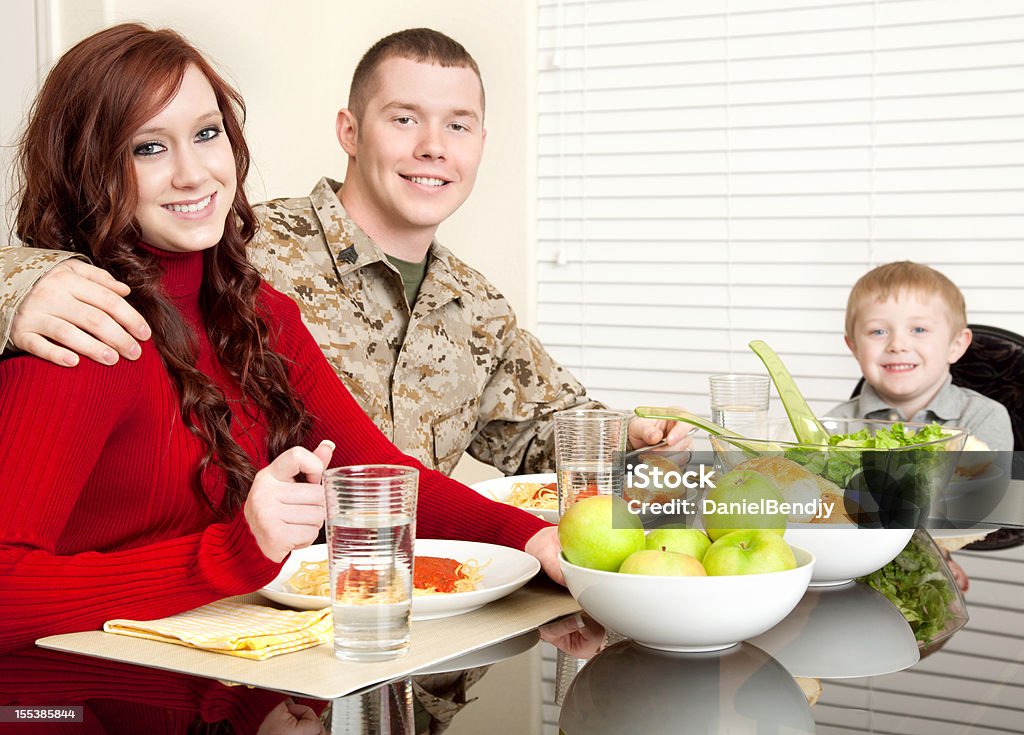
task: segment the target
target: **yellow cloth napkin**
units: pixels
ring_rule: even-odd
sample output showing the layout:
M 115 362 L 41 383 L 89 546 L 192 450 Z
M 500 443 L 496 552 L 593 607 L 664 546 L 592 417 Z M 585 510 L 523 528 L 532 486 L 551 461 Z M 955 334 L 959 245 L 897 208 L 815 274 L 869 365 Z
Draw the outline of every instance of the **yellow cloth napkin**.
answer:
M 118 619 L 107 621 L 103 628 L 105 632 L 131 636 L 188 646 L 214 652 L 258 660 L 330 642 L 333 635 L 331 608 L 311 611 L 280 610 L 269 607 L 224 600 L 162 619 L 147 621 Z

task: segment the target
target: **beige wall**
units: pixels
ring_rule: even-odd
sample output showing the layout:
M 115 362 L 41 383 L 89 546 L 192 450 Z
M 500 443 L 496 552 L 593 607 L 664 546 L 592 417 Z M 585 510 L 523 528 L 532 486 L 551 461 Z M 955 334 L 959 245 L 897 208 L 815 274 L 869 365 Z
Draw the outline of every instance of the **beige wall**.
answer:
M 13 225 L 13 211 L 8 206 L 13 181 L 11 166 L 14 156 L 12 144 L 22 129 L 23 111 L 28 107 L 35 92 L 38 76 L 39 51 L 37 35 L 36 9 L 33 0 L 12 0 L 4 6 L 0 28 L 0 68 L 4 69 L 0 77 L 0 183 L 0 246 L 10 242 Z

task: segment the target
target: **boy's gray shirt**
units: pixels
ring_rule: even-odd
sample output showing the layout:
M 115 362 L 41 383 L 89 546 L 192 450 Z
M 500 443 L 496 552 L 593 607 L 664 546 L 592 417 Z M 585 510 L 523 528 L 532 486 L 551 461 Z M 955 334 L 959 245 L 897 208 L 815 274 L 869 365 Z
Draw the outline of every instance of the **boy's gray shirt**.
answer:
M 865 381 L 860 395 L 834 407 L 826 416 L 838 418 L 861 418 L 924 423 L 937 422 L 941 424 L 962 427 L 996 451 L 1013 451 L 1013 434 L 1008 411 L 1002 404 L 973 390 L 953 385 L 951 376 L 947 376 L 946 382 L 928 406 L 911 417 L 903 416 L 901 412 L 885 403 L 872 386 Z

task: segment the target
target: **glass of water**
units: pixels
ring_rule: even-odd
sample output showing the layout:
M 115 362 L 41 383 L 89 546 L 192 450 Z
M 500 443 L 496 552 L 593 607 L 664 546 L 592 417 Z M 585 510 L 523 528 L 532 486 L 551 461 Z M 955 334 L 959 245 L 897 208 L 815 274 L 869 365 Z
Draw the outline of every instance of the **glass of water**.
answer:
M 622 495 L 624 475 L 624 460 L 628 435 L 628 425 L 631 415 L 626 413 L 606 410 L 567 410 L 554 415 L 559 516 L 579 498 L 599 494 L 613 494 Z
M 768 429 L 768 415 L 770 388 L 770 379 L 768 375 L 746 374 L 720 374 L 709 377 L 710 389 L 710 405 L 713 422 L 751 437 L 764 437 Z
M 332 703 L 330 735 L 363 735 L 367 733 L 379 733 L 383 735 L 415 735 L 414 696 L 412 678 L 407 678 L 385 684 L 373 690 L 336 699 Z
M 326 471 L 323 476 L 327 508 L 327 543 L 336 657 L 343 660 L 376 661 L 404 655 L 409 648 L 413 558 L 418 471 L 409 467 L 394 465 L 364 465 L 338 468 Z

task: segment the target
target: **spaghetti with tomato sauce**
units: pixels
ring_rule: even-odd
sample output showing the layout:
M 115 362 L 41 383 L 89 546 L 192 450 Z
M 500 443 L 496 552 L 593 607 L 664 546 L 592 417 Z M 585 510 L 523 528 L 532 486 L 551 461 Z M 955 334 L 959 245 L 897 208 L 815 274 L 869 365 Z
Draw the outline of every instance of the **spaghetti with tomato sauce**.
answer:
M 467 559 L 464 563 L 450 558 L 422 556 L 416 556 L 414 563 L 413 584 L 414 594 L 425 594 L 463 592 L 471 591 L 477 588 L 482 579 L 481 567 L 475 559 Z
M 413 595 L 474 591 L 483 580 L 482 565 L 475 559 L 468 559 L 464 562 L 442 557 L 416 556 L 414 560 L 413 585 Z M 339 601 L 354 602 L 378 602 L 382 600 L 392 601 L 403 596 L 397 578 L 382 580 L 377 570 L 363 570 L 352 567 L 339 573 L 337 583 Z M 316 562 L 302 562 L 299 569 L 285 585 L 297 594 L 325 597 L 330 597 L 328 562 L 324 560 Z
M 511 491 L 502 502 L 522 509 L 533 510 L 558 510 L 558 502 L 557 483 L 553 482 L 544 484 L 538 483 L 517 482 L 513 484 Z M 577 500 L 599 494 L 599 487 L 594 483 L 590 483 L 575 496 Z

